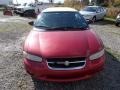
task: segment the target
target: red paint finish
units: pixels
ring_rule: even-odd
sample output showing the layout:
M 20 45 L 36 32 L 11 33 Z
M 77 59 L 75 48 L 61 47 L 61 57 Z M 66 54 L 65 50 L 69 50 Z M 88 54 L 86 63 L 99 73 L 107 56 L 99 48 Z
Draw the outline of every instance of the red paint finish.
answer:
M 32 75 L 34 77 L 41 80 L 51 81 L 58 82 L 69 82 L 79 80 L 87 79 L 93 76 L 98 72 L 102 70 L 104 67 L 104 62 L 105 56 L 102 57 L 97 60 L 98 62 L 96 63 L 92 62 L 88 60 L 87 60 L 88 62 L 85 68 L 78 70 L 67 70 L 69 71 L 63 70 L 50 70 L 47 66 L 46 62 L 39 63 L 37 62 L 33 62 L 26 59 L 24 61 L 25 67 L 28 73 Z
M 25 41 L 24 50 L 25 51 L 31 54 L 39 56 L 43 58 L 43 60 L 42 62 L 38 62 L 27 60 L 29 59 L 24 59 L 24 62 L 26 70 L 28 73 L 41 80 L 54 81 L 60 82 L 71 81 L 86 79 L 86 78 L 90 77 L 103 69 L 105 57 L 104 55 L 96 60 L 92 61 L 89 60 L 89 56 L 103 49 L 104 47 L 102 42 L 100 38 L 91 30 L 87 30 L 81 31 L 83 30 L 69 31 L 60 31 L 62 30 L 56 31 L 51 31 L 41 32 L 33 30 L 32 30 Z M 72 57 L 86 57 L 86 64 L 84 68 L 75 70 L 53 70 L 49 69 L 47 63 L 46 58 L 70 58 Z

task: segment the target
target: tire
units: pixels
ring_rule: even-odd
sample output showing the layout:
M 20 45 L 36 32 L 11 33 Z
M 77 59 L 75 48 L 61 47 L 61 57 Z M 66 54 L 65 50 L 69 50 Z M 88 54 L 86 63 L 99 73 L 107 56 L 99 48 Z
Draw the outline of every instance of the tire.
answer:
M 92 19 L 92 23 L 94 23 L 96 21 L 96 17 L 95 15 Z
M 104 19 L 106 15 L 105 14 L 101 20 L 105 20 Z
M 22 18 L 24 15 L 24 13 L 19 14 Z
M 119 26 L 120 26 L 120 23 L 117 23 L 114 25 Z
M 28 10 L 24 12 L 23 15 L 25 17 L 35 17 L 35 10 Z
M 104 16 L 101 20 L 103 21 L 104 20 Z

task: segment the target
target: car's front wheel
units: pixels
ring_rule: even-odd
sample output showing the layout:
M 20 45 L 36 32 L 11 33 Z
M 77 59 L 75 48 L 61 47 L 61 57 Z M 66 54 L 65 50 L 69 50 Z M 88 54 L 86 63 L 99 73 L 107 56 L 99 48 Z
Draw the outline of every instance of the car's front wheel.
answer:
M 119 26 L 120 26 L 120 23 L 117 23 L 114 25 Z
M 94 23 L 96 21 L 96 17 L 95 15 L 92 19 L 92 23 Z
M 105 15 L 100 19 L 103 20 L 104 20 L 105 16 Z
M 24 16 L 27 17 L 35 17 L 35 11 L 33 10 L 28 10 L 24 12 Z

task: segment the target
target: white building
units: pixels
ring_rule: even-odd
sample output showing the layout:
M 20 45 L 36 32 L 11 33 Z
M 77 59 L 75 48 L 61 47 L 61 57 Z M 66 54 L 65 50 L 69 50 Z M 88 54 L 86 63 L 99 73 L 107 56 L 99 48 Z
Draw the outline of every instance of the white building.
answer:
M 0 5 L 8 5 L 13 3 L 13 0 L 0 0 Z

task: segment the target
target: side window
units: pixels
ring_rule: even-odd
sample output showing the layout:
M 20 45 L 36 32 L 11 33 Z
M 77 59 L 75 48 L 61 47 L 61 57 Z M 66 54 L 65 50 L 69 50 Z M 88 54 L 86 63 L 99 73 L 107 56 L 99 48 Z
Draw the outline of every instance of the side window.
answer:
M 100 9 L 102 13 L 104 10 L 104 8 L 102 7 Z
M 99 8 L 97 8 L 97 12 L 100 13 L 101 11 L 101 9 Z
M 99 7 L 98 10 L 98 12 L 103 12 L 105 10 L 101 7 Z
M 102 10 L 105 11 L 105 8 L 102 7 Z
M 33 4 L 29 5 L 32 7 L 35 7 L 35 5 Z

